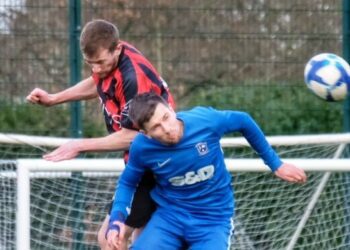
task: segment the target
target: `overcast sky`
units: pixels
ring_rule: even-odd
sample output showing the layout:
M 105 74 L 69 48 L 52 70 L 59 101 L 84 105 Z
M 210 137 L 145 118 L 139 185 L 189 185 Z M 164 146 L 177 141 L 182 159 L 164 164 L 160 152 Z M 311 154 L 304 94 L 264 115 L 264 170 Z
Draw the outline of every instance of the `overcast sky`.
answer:
M 0 0 L 0 33 L 6 33 L 9 31 L 8 28 L 8 14 L 10 9 L 19 9 L 23 8 L 23 4 L 25 0 Z

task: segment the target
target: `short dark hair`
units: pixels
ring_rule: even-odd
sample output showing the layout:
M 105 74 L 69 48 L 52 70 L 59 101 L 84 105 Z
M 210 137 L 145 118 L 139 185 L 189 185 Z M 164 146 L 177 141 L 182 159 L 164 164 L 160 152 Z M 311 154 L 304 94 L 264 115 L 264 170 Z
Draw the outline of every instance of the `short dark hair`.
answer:
M 109 50 L 110 52 L 114 51 L 119 41 L 119 32 L 117 27 L 113 24 L 107 21 L 101 19 L 97 19 L 89 22 L 85 25 L 82 31 L 80 38 L 80 48 L 82 53 L 90 57 L 96 54 L 100 48 L 104 48 Z
M 145 123 L 149 122 L 153 115 L 158 104 L 163 104 L 168 107 L 169 106 L 167 102 L 164 98 L 157 94 L 153 92 L 149 92 L 145 93 L 139 94 L 133 98 L 130 104 L 129 110 L 128 114 L 130 119 L 134 124 L 136 126 L 140 129 L 145 129 Z

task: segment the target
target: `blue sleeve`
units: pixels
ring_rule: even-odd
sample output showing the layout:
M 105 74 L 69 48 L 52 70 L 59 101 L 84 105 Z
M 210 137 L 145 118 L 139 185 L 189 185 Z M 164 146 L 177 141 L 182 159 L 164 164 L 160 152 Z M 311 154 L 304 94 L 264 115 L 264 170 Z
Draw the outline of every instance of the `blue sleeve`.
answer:
M 130 151 L 129 161 L 124 170 L 117 183 L 116 191 L 115 192 L 115 196 L 112 208 L 110 215 L 110 226 L 113 221 L 119 221 L 124 222 L 129 214 L 130 212 L 131 204 L 136 189 L 144 173 L 144 169 L 137 161 L 138 157 L 134 157 L 135 153 L 131 149 Z
M 250 115 L 244 112 L 234 111 L 214 111 L 213 117 L 215 121 L 216 129 L 220 134 L 220 136 L 227 133 L 234 132 L 240 132 L 246 139 L 252 147 L 263 160 L 266 165 L 274 172 L 283 164 L 279 157 L 275 151 L 267 141 L 265 136 L 263 132 Z

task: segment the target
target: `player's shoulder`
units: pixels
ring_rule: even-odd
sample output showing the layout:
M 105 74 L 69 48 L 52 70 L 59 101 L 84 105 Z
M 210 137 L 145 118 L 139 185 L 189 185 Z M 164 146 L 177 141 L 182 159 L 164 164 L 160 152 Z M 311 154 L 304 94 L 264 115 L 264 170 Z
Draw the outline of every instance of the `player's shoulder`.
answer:
M 133 138 L 133 142 L 143 142 L 144 141 L 146 137 L 142 132 L 138 132 L 134 139 Z
M 186 111 L 178 112 L 177 116 L 179 119 L 196 124 L 202 123 L 203 124 L 220 126 L 229 120 L 233 121 L 234 120 L 248 121 L 250 118 L 249 114 L 245 112 L 233 110 L 222 110 L 211 107 L 198 106 Z
M 132 142 L 130 148 L 130 150 L 137 151 L 142 147 L 140 146 L 144 146 L 149 142 L 149 138 L 147 138 L 143 133 L 139 132 L 135 137 Z
M 194 115 L 203 115 L 208 116 L 224 114 L 231 113 L 229 114 L 234 114 L 238 116 L 249 116 L 248 112 L 236 110 L 232 110 L 218 109 L 210 106 L 204 107 L 206 106 L 197 106 L 187 111 L 189 112 L 183 112 L 186 113 Z M 179 113 L 181 113 L 180 111 Z
M 127 52 L 131 52 L 141 55 L 143 54 L 133 45 L 125 41 L 120 41 L 120 43 Z
M 198 128 L 203 127 L 209 127 L 213 125 L 212 121 L 216 119 L 217 115 L 216 110 L 211 107 L 198 106 L 189 110 L 180 112 L 177 113 L 177 118 L 181 120 L 189 127 L 194 127 Z
M 178 112 L 178 116 L 183 117 L 197 117 L 195 116 L 202 117 L 206 117 L 211 115 L 217 112 L 217 110 L 212 107 L 198 106 L 197 106 L 193 108 L 185 111 L 182 111 Z

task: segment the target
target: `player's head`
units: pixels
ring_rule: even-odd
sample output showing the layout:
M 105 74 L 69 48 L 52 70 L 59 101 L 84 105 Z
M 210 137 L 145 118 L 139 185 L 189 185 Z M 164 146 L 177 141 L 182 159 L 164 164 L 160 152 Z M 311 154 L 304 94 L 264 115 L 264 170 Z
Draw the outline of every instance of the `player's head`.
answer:
M 170 145 L 178 143 L 182 137 L 183 125 L 181 121 L 176 118 L 176 114 L 166 101 L 160 96 L 154 93 L 144 93 L 138 95 L 134 97 L 130 105 L 129 113 L 129 117 L 140 130 L 146 135 L 164 144 Z
M 119 31 L 115 25 L 105 20 L 97 19 L 98 20 L 93 20 L 87 23 L 84 27 L 81 33 L 80 40 L 80 47 L 83 54 L 90 57 L 95 55 L 101 48 L 106 49 L 110 52 L 114 51 L 119 41 Z
M 80 46 L 84 59 L 89 65 L 94 73 L 98 75 L 101 79 L 105 77 L 116 67 L 121 50 L 121 47 L 119 43 L 119 32 L 116 26 L 111 23 L 107 21 L 98 19 L 88 22 L 84 27 L 81 34 L 80 39 Z

